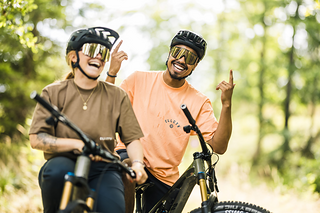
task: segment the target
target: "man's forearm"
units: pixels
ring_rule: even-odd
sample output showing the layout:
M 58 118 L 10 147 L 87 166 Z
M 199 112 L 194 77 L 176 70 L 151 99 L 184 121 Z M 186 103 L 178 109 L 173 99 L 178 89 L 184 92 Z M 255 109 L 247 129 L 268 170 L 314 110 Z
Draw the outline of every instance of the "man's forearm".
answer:
M 216 131 L 212 139 L 207 142 L 212 146 L 214 151 L 219 154 L 223 154 L 226 152 L 231 135 L 232 131 L 232 127 L 231 110 L 231 106 L 227 107 L 222 108 L 218 126 Z

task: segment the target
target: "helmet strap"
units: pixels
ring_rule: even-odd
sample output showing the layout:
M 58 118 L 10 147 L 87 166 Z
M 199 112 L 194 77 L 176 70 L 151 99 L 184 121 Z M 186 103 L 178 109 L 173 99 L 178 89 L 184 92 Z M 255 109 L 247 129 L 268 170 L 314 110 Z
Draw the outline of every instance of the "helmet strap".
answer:
M 96 77 L 91 77 L 86 74 L 81 67 L 79 63 L 80 59 L 79 56 L 78 51 L 76 51 L 77 61 L 76 63 L 72 63 L 72 67 L 75 68 L 79 68 L 80 71 L 88 78 L 92 80 L 94 80 L 98 79 L 100 75 L 99 75 Z

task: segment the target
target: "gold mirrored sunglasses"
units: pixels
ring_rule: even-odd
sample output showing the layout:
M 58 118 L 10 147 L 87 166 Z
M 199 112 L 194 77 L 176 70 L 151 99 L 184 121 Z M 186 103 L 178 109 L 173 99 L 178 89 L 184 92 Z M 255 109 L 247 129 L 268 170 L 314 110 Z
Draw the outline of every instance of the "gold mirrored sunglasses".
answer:
M 109 61 L 110 55 L 110 50 L 103 45 L 96 43 L 85 43 L 82 47 L 82 52 L 87 56 L 94 58 L 100 53 L 101 55 L 101 60 L 105 62 Z
M 190 65 L 193 65 L 198 61 L 199 57 L 195 54 L 188 50 L 187 49 L 175 46 L 171 48 L 170 52 L 171 56 L 175 58 L 175 59 L 179 59 L 183 57 L 184 55 L 185 59 L 185 62 Z

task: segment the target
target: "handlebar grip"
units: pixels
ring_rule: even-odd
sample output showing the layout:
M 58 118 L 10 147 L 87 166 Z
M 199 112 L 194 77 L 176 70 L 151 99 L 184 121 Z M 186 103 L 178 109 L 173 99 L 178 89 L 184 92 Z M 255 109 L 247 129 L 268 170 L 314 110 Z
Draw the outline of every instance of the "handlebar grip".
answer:
M 126 173 L 128 173 L 132 178 L 136 178 L 136 174 L 135 173 L 132 169 L 133 168 L 127 167 L 128 166 L 122 164 L 121 161 L 119 161 L 117 157 L 113 156 L 110 152 L 103 149 L 92 140 L 91 140 L 84 146 L 90 150 L 84 150 L 84 152 L 91 151 L 89 152 L 95 155 L 98 155 L 106 159 L 108 159 L 115 163 L 118 163 Z
M 128 168 L 129 173 L 128 173 L 134 180 L 136 178 L 136 174 L 134 170 L 131 169 L 133 168 L 128 167 Z
M 127 166 L 129 165 L 122 163 L 124 162 L 122 162 L 118 160 L 114 162 L 118 162 L 118 165 L 122 168 L 125 173 L 129 174 L 131 178 L 135 179 L 136 178 L 136 174 L 134 170 L 130 167 Z
M 34 91 L 30 94 L 30 98 L 33 99 L 34 99 L 38 102 L 49 111 L 52 113 L 53 113 L 58 110 L 53 108 L 55 107 L 52 106 L 39 95 L 38 95 L 36 91 Z
M 190 124 L 193 126 L 195 125 L 195 121 L 191 115 L 186 105 L 187 104 L 183 104 L 182 103 L 181 108 L 185 114 Z

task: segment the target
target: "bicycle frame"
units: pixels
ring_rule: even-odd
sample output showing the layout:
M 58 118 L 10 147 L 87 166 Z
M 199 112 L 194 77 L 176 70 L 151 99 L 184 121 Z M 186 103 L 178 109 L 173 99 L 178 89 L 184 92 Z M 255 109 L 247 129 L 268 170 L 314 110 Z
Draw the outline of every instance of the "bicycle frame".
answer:
M 87 181 L 91 163 L 89 156 L 90 154 L 97 155 L 108 160 L 112 163 L 117 164 L 121 169 L 127 173 L 133 178 L 137 177 L 132 169 L 122 164 L 120 160 L 107 151 L 100 148 L 94 141 L 90 139 L 75 125 L 70 121 L 62 114 L 59 111 L 57 107 L 50 104 L 42 98 L 41 98 L 35 91 L 31 93 L 30 98 L 35 100 L 48 110 L 52 116 L 46 119 L 47 124 L 51 125 L 55 125 L 57 122 L 61 122 L 70 128 L 77 133 L 77 134 L 84 143 L 83 151 L 81 155 L 77 157 L 74 173 L 70 173 L 66 174 L 65 179 L 65 183 L 60 204 L 59 213 L 68 213 L 76 210 L 78 213 L 80 208 L 86 212 L 90 212 L 93 208 L 95 197 L 95 192 L 89 188 Z
M 189 121 L 191 125 L 183 127 L 185 132 L 189 133 L 191 129 L 197 133 L 202 148 L 202 152 L 195 152 L 193 155 L 193 162 L 169 190 L 162 198 L 148 213 L 160 212 L 181 213 L 195 185 L 199 184 L 200 187 L 201 199 L 202 200 L 201 207 L 203 213 L 209 213 L 212 206 L 215 202 L 218 202 L 217 193 L 218 192 L 217 183 L 215 175 L 214 167 L 211 163 L 211 159 L 212 153 L 210 153 L 207 147 L 200 131 L 196 125 L 187 108 L 184 104 L 181 107 Z M 137 188 L 136 197 L 136 213 L 141 213 L 141 195 L 143 192 L 143 186 Z M 206 161 L 208 165 L 208 175 L 206 172 L 205 165 Z M 206 180 L 209 184 L 208 187 Z
M 215 153 L 209 151 L 200 131 L 196 125 L 186 106 L 184 103 L 181 107 L 189 121 L 190 125 L 184 127 L 184 131 L 188 133 L 192 130 L 197 133 L 201 146 L 203 152 L 196 152 L 192 155 L 194 159 L 192 163 L 169 190 L 149 212 L 150 213 L 181 213 L 195 185 L 199 183 L 202 202 L 201 203 L 201 207 L 193 210 L 189 213 L 211 213 L 215 212 L 220 213 L 224 212 L 263 213 L 269 213 L 271 212 L 259 206 L 252 204 L 239 201 L 225 201 L 219 202 L 217 196 L 217 192 L 219 192 L 214 168 L 219 159 L 213 164 L 211 164 L 211 157 L 214 153 L 218 157 Z M 149 183 L 136 187 L 136 213 L 141 213 L 141 195 L 148 186 Z M 206 173 L 205 164 L 208 166 Z

